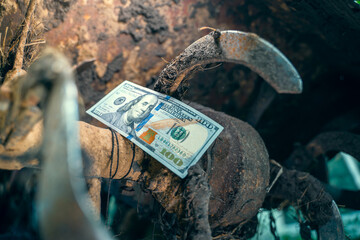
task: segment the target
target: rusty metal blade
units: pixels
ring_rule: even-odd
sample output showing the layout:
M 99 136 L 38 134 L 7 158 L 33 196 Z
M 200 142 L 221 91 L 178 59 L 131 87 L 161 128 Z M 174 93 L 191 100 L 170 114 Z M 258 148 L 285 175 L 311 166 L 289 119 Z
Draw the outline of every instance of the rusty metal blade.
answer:
M 79 141 L 78 136 L 78 126 L 77 122 L 78 118 L 77 94 L 76 87 L 73 80 L 71 67 L 63 56 L 58 53 L 51 51 L 38 60 L 33 68 L 38 71 L 39 81 L 47 85 L 50 90 L 48 97 L 45 115 L 45 119 L 43 151 L 43 170 L 40 180 L 40 186 L 38 198 L 38 203 L 40 226 L 41 232 L 44 239 L 90 239 L 94 240 L 107 239 L 111 239 L 108 232 L 104 228 L 97 224 L 91 214 L 89 199 L 86 192 Z
M 252 34 L 236 31 L 226 31 L 221 33 L 220 40 L 219 42 L 223 51 L 222 55 L 224 59 L 244 64 L 257 73 L 275 89 L 279 93 L 301 93 L 302 89 L 302 81 L 298 73 L 295 68 L 291 63 L 278 49 L 268 42 L 254 34 Z
M 171 95 L 177 89 L 188 73 L 196 66 L 216 62 L 231 62 L 245 65 L 257 73 L 275 89 L 279 93 L 302 93 L 302 80 L 294 66 L 291 63 L 278 49 L 268 42 L 255 34 L 229 30 L 230 31 L 215 31 L 203 37 L 196 41 L 187 48 L 162 71 L 155 86 L 155 90 L 161 91 Z
M 332 218 L 325 224 L 319 227 L 318 232 L 318 239 L 321 240 L 341 240 L 345 239 L 345 236 L 344 229 L 340 213 L 335 201 L 332 201 L 332 207 L 331 205 L 332 214 Z

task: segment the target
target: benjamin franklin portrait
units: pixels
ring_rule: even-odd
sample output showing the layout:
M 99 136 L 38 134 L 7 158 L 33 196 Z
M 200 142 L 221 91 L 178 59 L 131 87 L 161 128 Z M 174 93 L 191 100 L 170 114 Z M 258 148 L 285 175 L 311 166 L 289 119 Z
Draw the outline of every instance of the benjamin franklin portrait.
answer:
M 121 107 L 115 112 L 103 114 L 101 117 L 108 122 L 124 132 L 131 135 L 135 136 L 134 126 L 142 121 L 147 118 L 152 110 L 156 105 L 158 101 L 157 95 L 149 94 L 144 95 L 140 96 Z

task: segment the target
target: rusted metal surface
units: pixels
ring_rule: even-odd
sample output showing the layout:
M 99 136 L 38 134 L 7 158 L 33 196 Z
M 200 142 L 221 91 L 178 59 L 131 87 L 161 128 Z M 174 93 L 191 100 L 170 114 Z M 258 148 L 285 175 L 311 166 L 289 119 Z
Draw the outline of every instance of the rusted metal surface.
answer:
M 192 239 L 207 240 L 212 238 L 212 231 L 208 220 L 209 208 L 210 194 L 211 196 L 210 186 L 208 182 L 208 177 L 206 173 L 198 164 L 189 169 L 188 175 L 184 184 L 185 185 L 184 198 L 187 199 L 185 209 L 186 207 L 185 213 L 186 223 L 185 225 L 186 231 L 183 232 L 181 239 Z
M 343 205 L 349 208 L 356 209 L 360 209 L 359 200 L 358 202 L 360 191 L 352 191 L 338 188 L 327 184 L 329 181 L 327 166 L 328 155 L 339 152 L 344 152 L 352 156 L 359 161 L 360 157 L 360 136 L 351 132 L 341 131 L 330 131 L 328 132 L 324 132 L 319 134 L 314 138 L 305 146 L 298 145 L 286 161 L 287 166 L 290 168 L 309 172 L 314 176 L 323 182 L 327 190 L 338 204 Z
M 212 153 L 208 155 L 207 163 L 203 166 L 211 165 L 209 176 L 209 182 L 212 190 L 209 207 L 210 223 L 215 235 L 222 227 L 229 226 L 242 225 L 249 219 L 254 216 L 261 205 L 266 193 L 266 187 L 268 187 L 269 167 L 267 152 L 260 138 L 252 128 L 239 120 L 231 119 L 227 116 L 219 117 L 220 113 L 214 114 L 211 110 L 201 107 L 205 114 L 226 127 L 224 131 L 219 137 L 219 143 L 215 144 Z M 273 46 L 253 34 L 249 34 L 236 31 L 216 31 L 198 40 L 187 48 L 162 71 L 154 87 L 159 91 L 181 97 L 184 92 L 184 88 L 180 87 L 187 76 L 196 71 L 196 67 L 205 64 L 215 62 L 231 62 L 243 64 L 260 74 L 266 81 L 280 93 L 288 92 L 299 93 L 302 89 L 302 81 L 296 70 L 286 58 Z M 220 144 L 222 152 L 214 151 Z M 229 135 L 223 139 L 222 138 L 227 131 Z M 223 172 L 227 173 L 226 177 L 221 177 Z M 221 161 L 216 161 L 221 155 Z M 176 204 L 164 204 L 173 206 Z M 236 127 L 232 124 L 236 123 Z M 241 135 L 236 135 L 241 132 Z
M 265 147 L 255 130 L 246 124 L 236 119 L 200 106 L 195 106 L 200 110 L 220 122 L 224 121 L 231 122 L 233 127 L 227 129 L 212 148 L 209 159 L 203 158 L 202 162 L 210 169 L 206 170 L 213 188 L 210 204 L 210 221 L 213 229 L 219 226 L 227 226 L 236 224 L 255 215 L 263 200 L 268 182 L 268 158 Z M 73 134 L 76 130 L 75 117 L 68 114 L 76 114 L 76 108 L 73 104 L 75 96 L 70 96 L 73 100 L 59 101 L 67 94 L 72 94 L 73 90 L 57 88 L 56 81 L 54 87 L 55 94 L 50 95 L 47 116 L 54 116 L 61 113 L 62 118 L 50 118 L 46 120 L 45 125 L 44 156 L 45 163 L 41 188 L 40 198 L 41 220 L 45 236 L 53 239 L 57 230 L 56 226 L 69 226 L 69 236 L 83 236 L 84 232 L 88 231 L 86 237 L 92 239 L 95 233 L 86 228 L 91 225 L 86 218 L 83 207 L 87 204 L 80 201 L 76 195 L 78 191 L 82 195 L 80 187 L 72 181 L 79 181 L 81 170 L 80 163 L 75 161 L 80 157 Z M 143 168 L 141 159 L 142 153 L 135 159 L 136 165 L 127 178 L 134 180 L 146 179 L 150 181 L 149 188 L 154 191 L 155 196 L 169 196 L 158 200 L 169 212 L 181 209 L 182 195 L 176 194 L 175 190 L 181 188 L 180 183 L 176 176 L 169 174 L 163 175 L 167 171 L 160 165 L 160 174 L 156 175 L 156 168 Z M 100 137 L 99 133 L 104 133 L 109 131 L 79 124 L 84 131 L 80 131 L 82 148 L 87 151 L 87 155 L 93 163 L 106 161 L 109 159 L 96 150 L 95 146 L 99 144 L 98 139 L 103 138 L 106 145 L 106 137 Z M 96 177 L 106 176 L 98 163 L 95 167 L 90 167 Z M 64 64 L 53 59 L 45 59 L 49 63 L 53 61 L 58 66 Z M 73 223 L 70 215 L 76 216 L 80 218 L 77 223 Z M 58 77 L 59 78 L 69 78 L 69 72 Z M 37 69 L 38 64 L 33 67 L 40 73 L 42 69 Z M 127 151 L 125 145 L 120 152 Z M 228 173 L 227 177 L 223 176 L 224 170 Z M 64 237 L 63 233 L 59 234 L 60 239 Z M 41 82 L 48 82 L 48 80 L 41 80 Z M 224 162 L 224 157 L 229 158 Z M 239 191 L 239 183 L 242 187 Z M 163 201 L 167 198 L 171 201 Z M 110 151 L 105 149 L 104 153 Z M 219 178 L 224 180 L 218 182 Z M 83 136 L 89 134 L 87 138 Z M 86 170 L 87 174 L 91 173 Z
M 267 20 L 262 12 L 257 9 L 257 5 L 249 0 L 239 3 L 201 0 L 197 1 L 192 0 L 178 1 L 166 0 L 161 2 L 150 0 L 145 2 L 139 1 L 122 1 L 118 0 L 106 1 L 97 0 L 77 1 L 72 0 L 70 9 L 66 9 L 62 21 L 58 21 L 58 26 L 46 32 L 46 39 L 47 43 L 64 51 L 74 64 L 90 58 L 96 58 L 94 66 L 78 77 L 77 85 L 82 96 L 86 107 L 90 106 L 125 79 L 144 85 L 151 84 L 169 60 L 178 55 L 183 49 L 203 35 L 198 29 L 203 26 L 211 26 L 223 29 L 239 29 L 251 32 L 255 32 L 269 40 L 287 54 L 295 49 L 288 46 L 288 42 L 274 40 L 278 28 L 274 27 L 272 22 Z M 236 95 L 237 101 L 240 94 L 242 106 L 249 101 L 250 94 L 254 89 L 254 74 L 250 79 L 247 71 L 239 70 L 236 74 L 235 83 L 241 84 L 241 90 L 230 89 L 232 94 Z M 117 61 L 115 71 L 108 71 L 108 66 Z M 224 99 L 218 99 L 218 105 L 224 105 Z M 250 26 L 244 22 L 253 22 Z M 99 124 L 93 120 L 91 124 Z M 85 119 L 90 123 L 90 117 Z M 220 90 L 214 89 L 215 94 Z M 121 54 L 123 59 L 118 60 Z
M 331 208 L 333 217 L 326 223 L 323 225 L 319 227 L 318 234 L 319 240 L 338 240 L 346 239 L 345 236 L 343 225 L 340 213 L 338 208 L 335 202 L 333 201 L 332 200 Z
M 279 207 L 280 202 L 282 206 L 291 205 L 296 209 L 301 210 L 302 215 L 305 219 L 305 223 L 313 229 L 317 230 L 319 239 L 345 239 L 344 231 L 340 213 L 335 202 L 327 192 L 321 182 L 308 173 L 295 170 L 290 170 L 282 166 L 283 172 L 280 176 L 267 196 L 264 206 L 274 208 Z M 272 179 L 278 171 L 279 167 L 275 162 L 271 162 L 271 171 Z
M 76 122 L 78 118 L 77 103 L 77 93 L 75 85 L 73 81 L 71 69 L 65 58 L 54 52 L 45 54 L 35 65 L 34 68 L 39 67 L 40 72 L 45 73 L 44 75 L 38 75 L 39 81 L 48 83 L 50 88 L 46 109 L 44 134 L 44 144 L 42 148 L 44 164 L 40 182 L 38 204 L 41 232 L 44 239 L 111 239 L 105 229 L 96 224 L 91 216 L 88 202 L 89 200 L 86 194 L 85 182 L 82 176 L 83 167 L 82 166 L 81 153 L 78 136 L 78 128 Z
M 307 151 L 310 152 L 313 157 L 316 158 L 321 155 L 330 152 L 330 151 L 345 152 L 351 155 L 356 159 L 360 159 L 360 137 L 358 134 L 354 134 L 349 132 L 342 132 L 325 132 L 318 135 L 310 142 L 306 146 Z
M 99 76 L 95 78 L 80 84 L 81 89 L 96 90 L 93 98 L 87 96 L 86 103 L 107 91 L 126 77 L 143 85 L 165 65 L 159 61 L 161 56 L 168 59 L 197 37 L 195 29 L 205 24 L 215 26 L 223 20 L 227 26 L 234 23 L 233 17 L 224 17 L 228 12 L 229 8 L 219 6 L 227 4 L 212 4 L 213 8 L 205 1 L 181 1 L 179 5 L 176 1 L 165 1 L 164 5 L 156 6 L 155 1 L 150 1 L 150 6 L 144 6 L 144 9 L 157 8 L 159 18 L 164 17 L 171 35 L 162 42 L 166 27 L 162 27 L 161 33 L 146 33 L 148 19 L 143 19 L 145 12 L 133 15 L 139 2 L 135 1 L 77 1 L 63 1 L 64 5 L 73 6 L 70 10 L 66 8 L 61 17 L 50 23 L 51 28 L 47 35 L 50 43 L 58 46 L 68 52 L 75 63 L 93 57 L 97 57 L 95 73 Z M 104 167 L 108 161 L 108 155 L 111 139 L 109 131 L 97 128 L 82 122 L 80 126 L 82 143 L 86 144 L 86 149 L 91 156 L 89 163 L 91 174 L 88 176 L 107 176 L 108 168 Z M 279 30 L 275 31 L 271 26 L 272 19 L 262 18 L 257 16 L 267 16 L 246 1 L 232 5 L 245 10 L 246 16 L 239 14 L 236 22 L 244 22 L 244 25 L 237 25 L 237 29 L 253 30 L 261 35 L 261 29 L 268 29 L 267 40 L 271 36 L 281 35 Z M 21 144 L 25 143 L 20 152 L 17 146 L 9 150 L 0 145 L 0 153 L 8 154 L 5 159 L 19 160 L 22 152 L 28 154 L 24 149 L 36 148 L 41 139 L 42 123 L 38 123 L 23 139 L 19 140 Z M 274 37 L 278 46 L 283 50 L 294 53 L 296 61 L 304 62 L 313 56 L 312 49 L 306 47 L 302 48 L 295 44 L 290 44 L 281 37 Z M 157 186 L 151 186 L 156 190 L 168 190 L 163 195 L 171 204 L 172 194 L 177 189 L 163 186 L 177 186 L 177 180 L 162 179 L 159 176 Z M 31 163 L 25 157 L 15 167 L 20 168 L 31 165 L 40 166 L 36 161 Z M 133 152 L 124 150 L 124 171 L 128 168 L 128 156 Z M 121 66 L 107 73 L 108 63 L 120 63 Z M 129 18 L 122 16 L 121 21 L 118 20 L 119 15 L 119 5 L 123 13 L 131 13 Z M 142 170 L 136 169 L 129 176 L 136 179 Z M 136 156 L 140 160 L 143 153 L 137 149 Z M 101 170 L 90 164 L 100 162 Z M 124 139 L 122 148 L 129 147 L 128 142 Z M 139 41 L 135 41 L 140 34 L 147 34 Z M 252 22 L 251 27 L 245 26 L 245 22 Z M 293 15 L 291 11 L 285 6 L 286 11 Z M 104 139 L 103 143 L 99 143 L 99 138 Z M 116 177 L 121 178 L 123 171 Z M 163 200 L 165 206 L 173 206 L 165 204 L 167 200 Z M 214 15 L 221 20 L 214 20 Z M 123 58 L 118 56 L 123 52 Z M 298 34 L 291 41 L 297 39 Z M 15 166 L 10 164 L 9 169 Z M 174 30 L 182 27 L 180 31 Z M 222 151 L 225 147 L 219 147 Z M 139 167 L 143 163 L 139 161 Z M 146 18 L 155 17 L 150 15 Z M 170 6 L 165 4 L 171 2 Z M 176 183 L 172 185 L 172 180 Z
M 209 208 L 209 221 L 213 230 L 227 226 L 241 225 L 253 217 L 261 206 L 266 194 L 266 189 L 269 184 L 269 157 L 265 146 L 261 138 L 256 131 L 249 125 L 242 121 L 219 112 L 197 105 L 197 109 L 221 124 L 227 126 L 218 138 L 208 154 L 202 158 L 202 165 L 209 176 L 209 183 L 211 187 L 211 192 Z
M 355 158 L 359 160 L 360 158 L 360 136 L 356 134 L 348 132 L 342 131 L 333 131 L 331 132 L 327 132 L 321 133 L 314 138 L 304 147 L 300 146 L 294 150 L 294 151 L 286 161 L 287 166 L 291 167 L 298 170 L 314 172 L 315 173 L 314 169 L 317 169 L 318 158 L 325 155 L 330 152 L 338 152 L 342 151 L 351 155 Z
M 207 155 L 202 160 L 203 166 L 206 170 L 212 190 L 209 203 L 209 223 L 215 234 L 221 232 L 224 227 L 234 226 L 239 227 L 256 214 L 264 199 L 269 182 L 269 160 L 265 146 L 260 137 L 254 129 L 244 122 L 204 107 L 195 105 L 195 107 L 221 124 L 227 127 Z M 177 177 L 169 173 L 163 166 L 152 163 L 145 164 L 137 159 L 135 165 L 128 177 L 130 180 L 142 182 L 145 187 L 153 192 L 155 197 L 167 211 L 177 213 L 179 217 L 183 216 L 185 203 L 180 190 L 184 187 Z M 85 175 L 93 177 L 104 177 L 107 172 L 102 169 L 109 163 L 104 150 L 97 151 L 95 146 L 99 146 L 97 134 L 90 134 L 94 127 L 84 126 L 86 130 L 83 135 L 81 130 L 82 146 L 89 155 Z M 250 48 L 251 52 L 246 58 L 248 62 L 245 64 L 256 64 L 256 54 L 263 54 L 258 51 L 252 52 L 249 43 L 254 40 L 253 34 L 248 38 L 245 34 L 245 46 Z M 224 59 L 218 58 L 218 60 L 228 61 L 226 60 L 236 61 L 230 57 L 236 58 L 239 64 L 243 58 L 236 52 L 226 54 L 224 50 L 225 55 Z M 224 32 L 224 35 L 228 34 L 238 36 L 238 32 Z M 123 169 L 118 172 L 122 173 L 128 164 L 124 162 Z M 206 36 L 214 41 L 213 35 Z M 286 89 L 286 85 L 281 85 L 282 90 Z M 253 39 L 246 43 L 246 40 Z
M 279 93 L 300 93 L 302 90 L 302 82 L 300 77 L 296 70 L 286 57 L 277 49 L 268 42 L 262 39 L 255 34 L 228 30 L 230 31 L 215 31 L 198 40 L 188 47 L 161 72 L 157 81 L 154 87 L 156 91 L 161 91 L 167 94 L 171 95 L 177 90 L 184 80 L 192 71 L 196 67 L 205 64 L 216 62 L 232 62 L 242 64 L 248 67 L 257 73 L 275 89 Z
M 266 190 L 269 185 L 269 160 L 265 146 L 257 132 L 246 123 L 226 115 L 195 104 L 195 107 L 221 124 L 228 126 L 211 148 L 209 153 L 202 158 L 201 164 L 208 177 L 211 188 L 209 203 L 209 223 L 214 235 L 221 233 L 223 228 L 232 227 L 239 228 L 255 215 L 262 204 L 266 194 Z M 56 226 L 69 226 L 69 236 L 86 237 L 92 239 L 96 239 L 98 229 L 89 230 L 93 223 L 86 217 L 88 209 L 82 209 L 89 204 L 79 201 L 77 194 L 85 198 L 84 189 L 77 190 L 72 173 L 78 175 L 82 168 L 78 166 L 72 166 L 75 157 L 80 159 L 79 151 L 75 156 L 69 155 L 65 158 L 73 159 L 67 164 L 61 163 L 60 158 L 68 146 L 75 152 L 76 143 L 66 144 L 75 121 L 74 117 L 71 124 L 65 120 L 60 119 L 50 120 L 52 130 L 45 130 L 45 132 L 54 133 L 52 137 L 45 135 L 45 159 L 55 159 L 46 164 L 51 167 L 44 166 L 44 178 L 40 198 L 46 205 L 40 205 L 40 209 L 48 204 L 55 204 L 47 210 L 42 209 L 41 216 L 45 236 L 53 239 L 55 235 L 63 238 L 64 234 L 57 234 Z M 181 189 L 184 187 L 177 177 L 171 174 L 161 165 L 150 167 L 148 163 L 144 165 L 142 154 L 135 161 L 135 165 L 128 176 L 130 180 L 142 182 L 146 189 L 152 190 L 155 197 L 167 211 L 177 213 L 181 219 L 187 206 L 184 201 Z M 85 175 L 92 177 L 106 176 L 107 170 L 106 166 L 108 161 L 105 151 L 96 149 L 95 145 L 102 145 L 97 142 L 98 135 L 107 131 L 80 124 L 85 131 L 80 132 L 82 147 L 86 152 L 88 156 L 85 169 Z M 71 109 L 71 113 L 64 112 L 63 117 L 74 113 L 75 106 L 69 106 L 74 103 L 64 101 L 61 108 L 50 107 L 49 115 L 53 116 L 62 111 Z M 64 181 L 63 186 L 64 193 L 60 195 L 69 202 L 62 202 L 58 197 L 61 189 L 53 187 L 54 181 Z M 55 147 L 46 145 L 52 143 L 53 136 L 58 136 L 60 144 Z M 69 221 L 67 211 L 80 218 L 73 223 Z M 58 102 L 65 90 L 56 90 Z M 57 205 L 67 210 L 59 213 Z M 129 168 L 125 162 L 121 173 Z M 92 189 L 96 199 L 97 186 Z M 126 140 L 121 148 L 126 151 Z M 67 127 L 69 132 L 60 130 Z M 49 195 L 49 189 L 55 193 Z M 38 71 L 33 76 L 40 76 Z M 196 201 L 191 206 L 196 208 Z M 292 196 L 294 202 L 297 196 Z M 64 92 L 71 93 L 70 89 Z M 312 211 L 310 217 L 314 217 Z
M 248 125 L 236 119 L 197 105 L 197 108 L 220 123 L 224 122 L 230 127 L 220 135 L 218 142 L 212 147 L 211 152 L 202 158 L 202 165 L 209 175 L 209 181 L 212 188 L 209 209 L 210 216 L 209 220 L 214 233 L 217 234 L 218 228 L 242 224 L 256 214 L 263 201 L 268 183 L 268 156 L 264 145 L 259 135 Z M 130 173 L 129 178 L 133 180 L 145 181 L 149 189 L 153 190 L 155 196 L 165 209 L 176 212 L 180 214 L 182 198 L 181 191 L 181 184 L 175 176 L 173 176 L 159 164 L 154 168 L 149 168 L 149 165 L 145 164 L 147 171 L 141 170 L 143 163 L 141 155 L 136 161 L 137 165 Z M 92 153 L 95 160 L 104 161 L 108 161 L 106 154 L 110 150 L 97 152 L 94 146 L 101 145 L 98 141 L 99 138 L 110 141 L 110 136 L 106 137 L 99 137 L 100 134 L 111 133 L 104 129 L 99 129 L 85 124 L 80 124 L 84 130 L 83 135 L 89 134 L 85 141 L 91 140 L 84 148 L 89 150 L 90 156 Z M 105 140 L 104 145 L 108 145 Z
M 266 110 L 273 101 L 274 100 L 276 95 L 276 91 L 269 85 L 265 82 L 262 82 L 260 87 L 260 91 L 256 99 L 251 106 L 249 112 L 247 116 L 247 121 L 251 126 L 255 127 L 258 123 L 260 121 L 261 117 Z
M 94 68 L 89 69 L 82 75 L 78 77 L 77 85 L 87 107 L 93 104 L 122 81 L 127 80 L 143 85 L 160 72 L 166 63 L 160 58 L 171 59 L 186 46 L 201 36 L 197 28 L 206 23 L 215 25 L 215 18 L 210 19 L 208 14 L 200 12 L 190 19 L 189 15 L 194 11 L 192 7 L 200 1 L 190 0 L 182 1 L 177 4 L 171 0 L 159 2 L 154 0 L 144 1 L 135 0 L 129 1 L 114 0 L 108 1 L 97 0 L 81 1 L 73 1 L 70 9 L 64 16 L 63 20 L 58 22 L 57 26 L 46 32 L 45 37 L 49 45 L 59 48 L 76 64 L 90 58 L 95 58 Z M 207 11 L 206 4 L 202 8 Z M 112 69 L 107 68 L 113 63 Z M 207 3 L 203 0 L 199 2 Z

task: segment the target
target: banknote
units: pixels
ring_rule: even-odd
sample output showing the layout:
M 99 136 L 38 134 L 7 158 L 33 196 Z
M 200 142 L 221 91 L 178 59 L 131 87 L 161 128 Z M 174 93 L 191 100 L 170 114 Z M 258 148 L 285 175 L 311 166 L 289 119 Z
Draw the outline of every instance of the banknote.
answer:
M 87 113 L 118 132 L 130 140 L 180 177 L 184 178 L 187 174 L 190 167 L 197 163 L 197 162 L 224 128 L 214 121 L 198 111 L 178 100 L 169 96 L 151 90 L 128 81 L 125 81 L 118 86 L 87 111 Z

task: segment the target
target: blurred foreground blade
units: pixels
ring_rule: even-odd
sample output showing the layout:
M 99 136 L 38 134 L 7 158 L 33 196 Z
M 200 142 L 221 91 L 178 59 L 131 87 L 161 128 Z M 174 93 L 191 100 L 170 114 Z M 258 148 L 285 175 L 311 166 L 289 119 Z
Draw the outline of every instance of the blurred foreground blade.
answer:
M 43 238 L 51 240 L 62 239 L 87 239 L 96 240 L 111 239 L 108 232 L 103 228 L 97 224 L 92 216 L 88 197 L 86 192 L 78 134 L 78 118 L 77 91 L 73 79 L 71 67 L 65 58 L 60 54 L 53 50 L 47 50 L 39 60 L 33 65 L 32 70 L 49 89 L 46 99 L 46 107 L 44 123 L 44 138 L 42 154 L 43 166 L 43 170 L 41 175 L 38 199 L 38 207 L 41 233 Z

